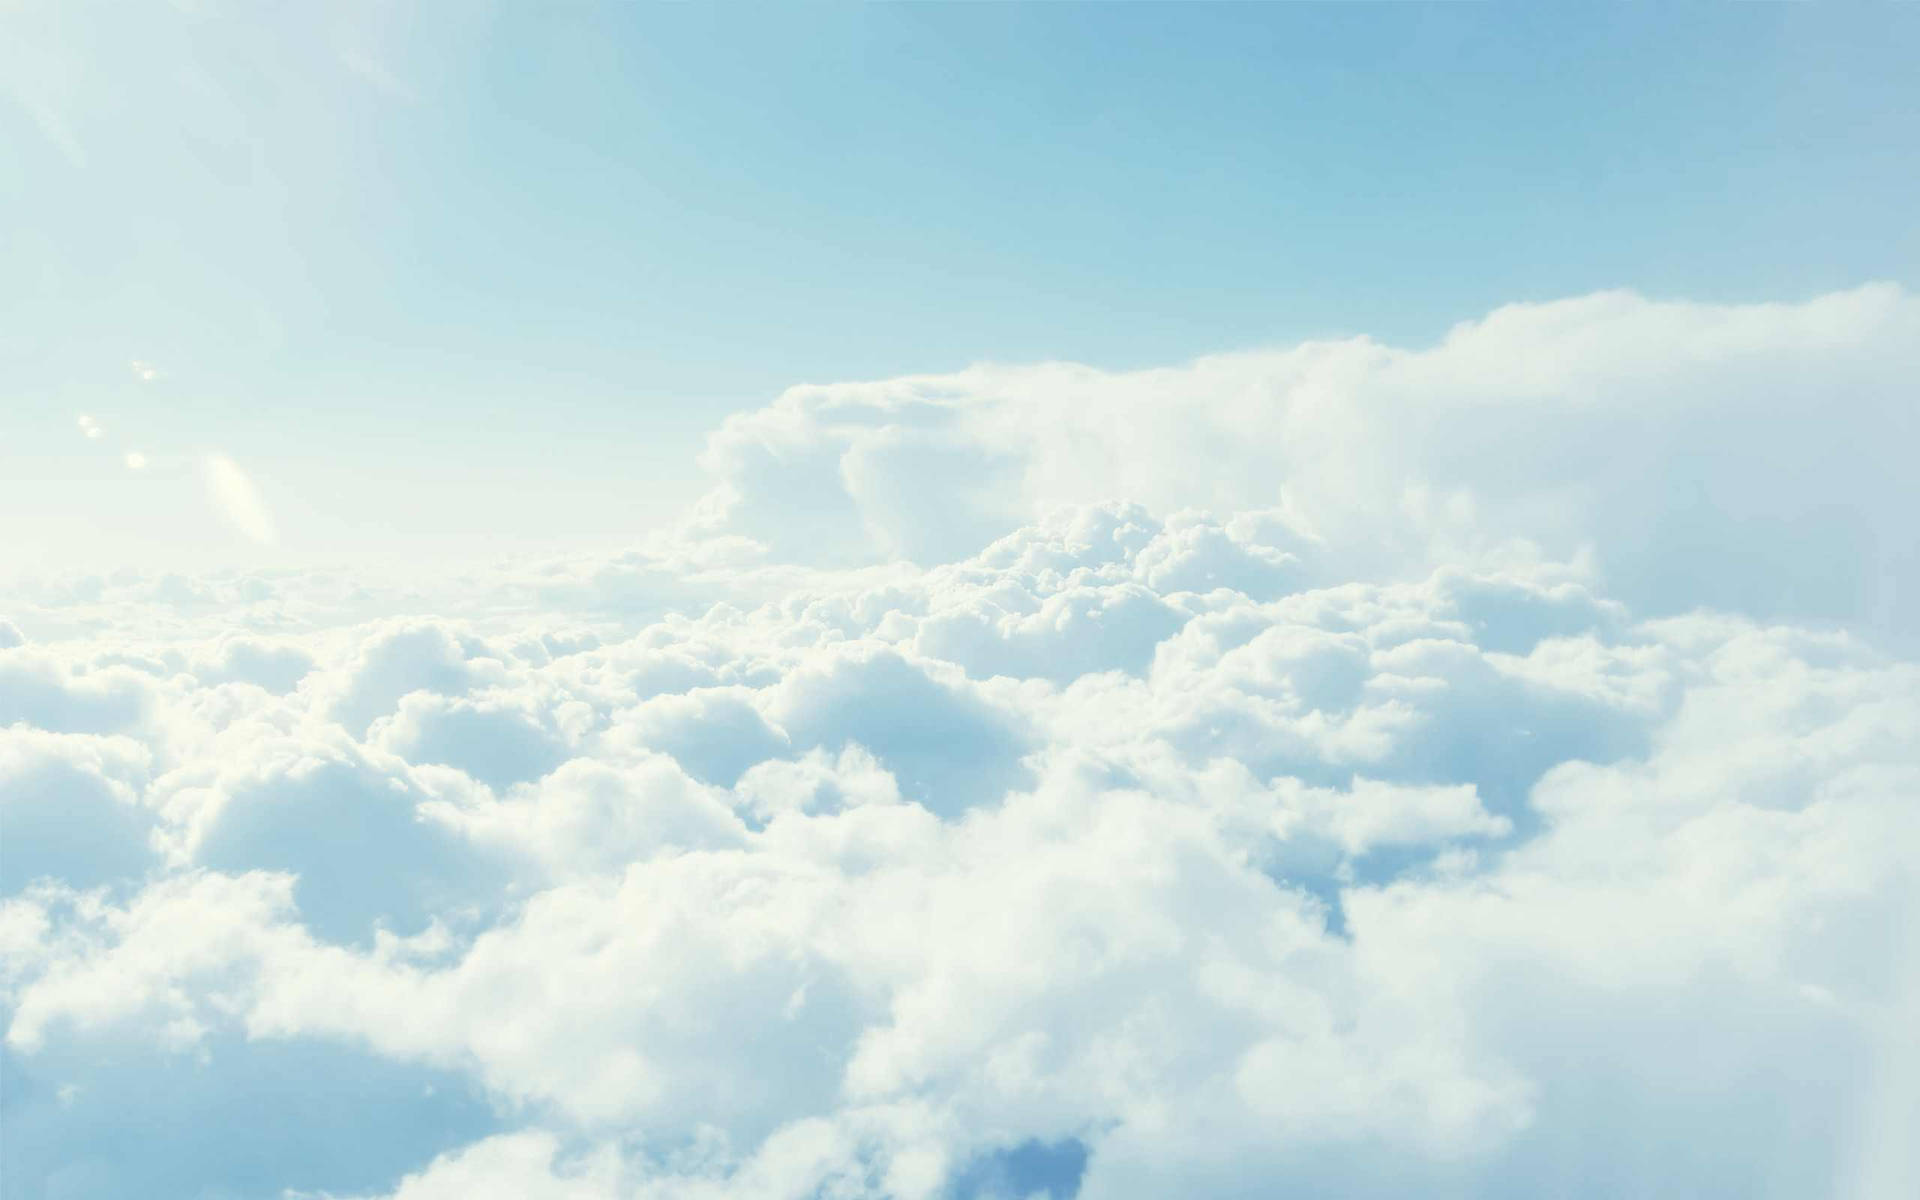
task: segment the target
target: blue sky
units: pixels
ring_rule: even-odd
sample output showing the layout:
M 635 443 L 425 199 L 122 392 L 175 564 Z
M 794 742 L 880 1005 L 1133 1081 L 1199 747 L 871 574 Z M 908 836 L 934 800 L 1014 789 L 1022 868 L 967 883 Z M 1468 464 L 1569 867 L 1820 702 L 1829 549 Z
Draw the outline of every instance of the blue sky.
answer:
M 71 517 L 37 544 L 43 557 L 85 560 L 80 541 L 137 556 L 157 538 L 130 510 L 188 519 L 177 504 L 72 436 L 80 412 L 155 460 L 219 448 L 314 516 L 290 541 L 333 556 L 354 547 L 423 548 L 547 536 L 562 513 L 581 537 L 618 537 L 655 524 L 696 490 L 693 454 L 722 414 L 759 406 L 784 386 L 1056 358 L 1122 369 L 1336 333 L 1418 345 L 1500 304 L 1621 287 L 1706 301 L 1797 299 L 1879 278 L 1911 282 L 1920 251 L 1916 118 L 1920 12 L 1896 8 L 1694 7 L 1676 11 L 1509 7 L 993 6 L 930 7 L 546 5 L 132 6 L 30 5 L 8 15 L 0 181 L 12 217 L 3 238 L 6 511 L 52 508 Z M 127 368 L 136 359 L 162 371 L 144 385 Z
M 1298 1195 L 1369 1197 L 1920 1197 L 1920 660 L 1920 243 L 1920 7 L 872 7 L 0 1 L 0 1151 L 0 1200 L 1036 1200 Z

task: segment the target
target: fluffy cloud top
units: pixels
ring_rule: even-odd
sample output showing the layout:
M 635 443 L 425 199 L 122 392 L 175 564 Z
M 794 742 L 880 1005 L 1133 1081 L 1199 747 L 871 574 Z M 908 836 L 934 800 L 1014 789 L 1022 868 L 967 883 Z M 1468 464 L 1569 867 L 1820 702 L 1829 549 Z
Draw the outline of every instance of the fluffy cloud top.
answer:
M 1915 624 L 1910 443 L 1917 307 L 1897 289 L 1869 288 L 1790 307 L 1654 304 L 1623 293 L 1499 311 L 1417 354 L 1353 340 L 1123 375 L 1058 365 L 793 391 L 713 437 L 714 491 L 674 537 L 618 557 L 517 564 L 424 591 L 318 573 L 59 581 L 14 590 L 0 632 L 0 1196 L 947 1198 L 1271 1194 L 1905 1196 L 1915 1191 L 1920 999 L 1920 666 L 1901 655 Z
M 842 564 L 893 554 L 924 563 L 954 562 L 1049 505 L 1131 500 L 1163 514 L 1197 505 L 1222 514 L 1267 509 L 1291 533 L 1267 544 L 1282 557 L 1310 545 L 1320 581 L 1414 573 L 1488 554 L 1522 538 L 1560 559 L 1595 551 L 1610 594 L 1644 611 L 1667 612 L 1703 604 L 1770 616 L 1837 618 L 1920 629 L 1920 562 L 1912 549 L 1910 447 L 1920 436 L 1911 381 L 1920 373 L 1920 303 L 1894 286 L 1876 285 L 1795 305 L 1719 306 L 1649 301 L 1626 291 L 1501 309 L 1418 352 L 1358 339 L 1210 358 L 1179 368 L 1117 373 L 1070 365 L 993 367 L 867 384 L 793 388 L 767 409 L 730 419 L 714 438 L 705 461 L 719 479 L 695 526 L 757 539 L 782 559 Z M 1217 567 L 1257 575 L 1255 563 Z

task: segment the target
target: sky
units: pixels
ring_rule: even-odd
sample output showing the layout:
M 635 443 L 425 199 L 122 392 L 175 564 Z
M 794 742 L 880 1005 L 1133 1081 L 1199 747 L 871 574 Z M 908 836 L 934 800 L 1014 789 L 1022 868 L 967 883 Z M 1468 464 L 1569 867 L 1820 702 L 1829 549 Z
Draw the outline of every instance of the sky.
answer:
M 600 547 L 664 524 L 701 489 L 695 455 L 722 416 L 759 407 L 788 386 L 1054 359 L 1129 369 L 1316 337 L 1362 335 L 1416 349 L 1497 305 L 1619 288 L 1704 301 L 1794 300 L 1881 279 L 1911 284 L 1920 255 L 1913 72 L 1920 17 L 1902 6 L 1713 8 L 1617 12 L 1566 6 L 708 6 L 351 3 L 321 6 L 80 3 L 10 5 L 0 45 L 4 302 L 0 504 L 28 570 L 257 562 L 260 552 L 206 518 L 196 462 L 220 453 L 241 464 L 281 511 L 276 561 L 468 557 L 570 537 Z
M 0 793 L 0 1200 L 1159 1200 L 1164 1197 L 1908 1199 L 1920 1189 L 1920 482 L 1919 8 L 1233 7 L 54 4 L 0 10 Z

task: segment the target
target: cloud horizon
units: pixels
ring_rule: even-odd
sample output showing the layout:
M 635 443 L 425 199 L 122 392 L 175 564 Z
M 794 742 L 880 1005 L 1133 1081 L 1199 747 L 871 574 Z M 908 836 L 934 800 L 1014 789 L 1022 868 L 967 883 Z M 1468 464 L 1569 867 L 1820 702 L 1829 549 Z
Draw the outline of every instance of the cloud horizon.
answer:
M 1353 337 L 1124 372 L 1056 362 L 793 388 L 711 433 L 705 494 L 675 523 L 621 551 L 513 557 L 447 574 L 304 566 L 42 578 L 0 589 L 0 1062 L 6 1073 L 3 1198 L 156 1194 L 383 1198 L 903 1197 L 1122 1200 L 1180 1194 L 1837 1196 L 1889 1200 L 1920 1181 L 1907 1137 L 1920 1068 L 1909 1018 L 1920 1001 L 1920 665 L 1913 380 L 1920 379 L 1920 299 L 1874 283 L 1792 304 L 1686 304 L 1620 291 L 1498 308 L 1417 351 Z M 221 517 L 258 546 L 287 546 L 251 477 L 215 454 L 203 478 Z

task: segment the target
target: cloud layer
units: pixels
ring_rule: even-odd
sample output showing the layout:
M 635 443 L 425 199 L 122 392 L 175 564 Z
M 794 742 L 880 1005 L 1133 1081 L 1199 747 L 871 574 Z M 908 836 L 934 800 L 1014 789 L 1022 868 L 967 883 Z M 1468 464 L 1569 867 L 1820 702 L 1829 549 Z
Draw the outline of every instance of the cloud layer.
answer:
M 1058 365 L 793 391 L 712 438 L 713 492 L 673 535 L 621 556 L 517 563 L 414 587 L 322 572 L 49 580 L 13 592 L 0 633 L 0 997 L 5 1196 L 652 1197 L 1138 1197 L 1267 1194 L 1905 1196 L 1913 1187 L 1920 997 L 1920 670 L 1901 649 L 1914 624 L 1913 485 L 1901 466 L 1920 321 L 1904 293 L 1875 287 L 1792 306 L 1706 307 L 1611 295 L 1498 311 L 1423 353 L 1343 341 L 1123 375 Z

